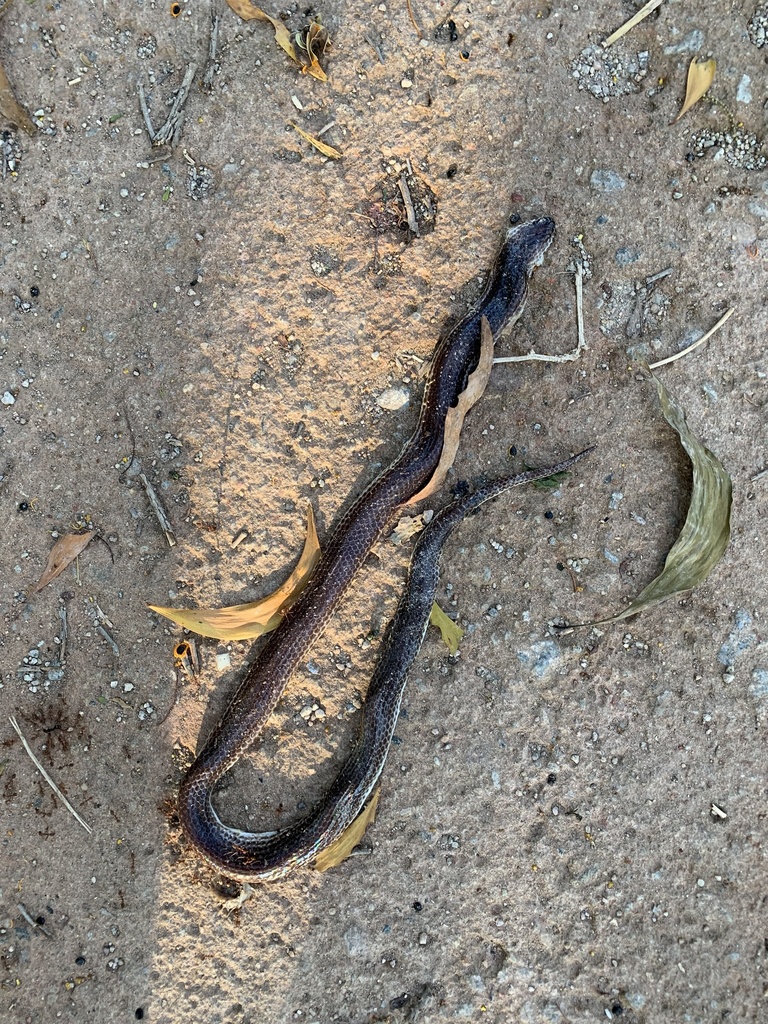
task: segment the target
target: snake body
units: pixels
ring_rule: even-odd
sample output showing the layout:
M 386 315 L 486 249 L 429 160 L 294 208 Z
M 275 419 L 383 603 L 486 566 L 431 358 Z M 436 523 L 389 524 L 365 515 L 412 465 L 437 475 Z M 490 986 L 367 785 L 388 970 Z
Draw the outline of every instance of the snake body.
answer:
M 276 833 L 249 833 L 223 824 L 210 801 L 217 782 L 261 732 L 301 658 L 322 631 L 334 609 L 373 546 L 403 504 L 424 487 L 437 469 L 443 445 L 445 422 L 449 409 L 454 406 L 479 358 L 481 322 L 485 316 L 495 337 L 521 315 L 527 295 L 528 280 L 552 241 L 555 223 L 545 217 L 515 226 L 509 230 L 478 302 L 436 346 L 427 378 L 417 427 L 396 460 L 370 484 L 338 521 L 311 580 L 284 622 L 271 634 L 246 673 L 231 702 L 182 781 L 179 792 L 179 816 L 185 835 L 203 858 L 228 876 L 240 880 L 268 880 L 280 877 L 297 864 L 311 860 L 332 830 L 339 832 L 354 819 L 353 800 L 324 801 L 332 822 L 318 828 L 316 837 L 310 844 L 311 854 L 297 848 L 306 844 L 306 821 Z M 370 692 L 365 705 L 382 702 L 393 725 L 392 710 L 401 700 L 382 675 L 379 698 Z M 364 733 L 361 750 L 364 759 L 374 753 Z M 414 624 L 420 642 L 427 622 Z

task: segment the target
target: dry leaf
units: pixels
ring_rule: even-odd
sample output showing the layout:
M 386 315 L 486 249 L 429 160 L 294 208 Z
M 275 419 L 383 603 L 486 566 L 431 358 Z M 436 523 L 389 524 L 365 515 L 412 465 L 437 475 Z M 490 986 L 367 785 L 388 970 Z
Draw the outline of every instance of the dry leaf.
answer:
M 21 128 L 30 135 L 35 134 L 36 128 L 28 112 L 17 100 L 1 64 L 0 67 L 0 117 Z
M 95 535 L 92 531 L 79 534 L 69 534 L 58 538 L 48 557 L 47 563 L 44 571 L 31 593 L 37 593 L 55 579 L 79 556 Z
M 392 531 L 390 538 L 391 542 L 396 546 L 398 546 L 415 535 L 421 532 L 434 515 L 433 510 L 426 509 L 423 513 L 413 516 L 405 516 L 400 518 Z
M 312 22 L 306 30 L 294 36 L 280 19 L 271 17 L 248 0 L 226 0 L 229 6 L 243 21 L 256 20 L 269 22 L 274 29 L 276 42 L 301 69 L 302 73 L 306 73 L 319 80 L 326 82 L 327 78 L 319 63 L 319 58 L 330 44 L 327 30 L 316 22 Z M 299 50 L 294 44 L 294 40 L 299 44 Z
M 327 81 L 327 77 L 319 63 L 319 58 L 324 55 L 330 45 L 330 41 L 327 29 L 318 22 L 314 20 L 304 31 L 296 34 L 295 41 L 299 49 L 299 57 L 303 63 L 302 72 L 322 81 Z
M 368 825 L 373 822 L 380 794 L 380 784 L 377 784 L 373 794 L 361 812 L 340 836 L 332 843 L 318 854 L 313 866 L 317 870 L 323 872 L 341 863 L 350 856 L 353 849 L 359 844 Z
M 672 123 L 673 124 L 680 120 L 687 111 L 701 99 L 711 86 L 715 75 L 716 67 L 716 60 L 712 58 L 700 62 L 695 57 L 689 66 L 687 80 L 686 93 L 683 105 L 679 113 Z
M 440 630 L 443 641 L 448 648 L 450 655 L 455 655 L 465 632 L 452 620 L 447 615 L 436 602 L 434 602 L 430 614 L 429 623 Z
M 663 570 L 638 596 L 628 607 L 616 615 L 589 625 L 599 625 L 624 619 L 692 589 L 705 580 L 726 549 L 730 538 L 730 513 L 732 497 L 731 479 L 716 456 L 698 441 L 687 425 L 684 412 L 656 376 L 652 376 L 657 388 L 664 417 L 677 433 L 693 467 L 693 480 L 690 504 L 682 530 L 667 556 Z
M 480 353 L 478 365 L 468 378 L 466 387 L 459 397 L 457 405 L 449 410 L 445 422 L 443 446 L 439 463 L 433 475 L 425 486 L 404 505 L 414 504 L 430 496 L 441 487 L 455 459 L 465 416 L 483 394 L 489 380 L 493 364 L 494 339 L 488 320 L 484 316 L 481 321 Z
M 247 0 L 227 0 L 229 7 L 243 20 L 256 20 L 265 21 L 271 24 L 275 32 L 275 39 L 277 43 L 291 58 L 295 63 L 300 64 L 301 62 L 295 49 L 291 33 L 281 20 L 270 16 Z
M 332 159 L 341 159 L 343 154 L 333 147 L 314 137 L 292 122 L 289 122 L 290 126 L 303 138 L 324 155 Z
M 307 584 L 320 557 L 320 546 L 316 531 L 312 507 L 308 506 L 307 536 L 302 554 L 295 568 L 288 579 L 271 594 L 257 601 L 218 609 L 180 609 L 149 605 L 150 609 L 168 618 L 187 629 L 205 636 L 228 640 L 242 640 L 255 638 L 276 628 L 282 620 L 285 612 L 292 606 Z

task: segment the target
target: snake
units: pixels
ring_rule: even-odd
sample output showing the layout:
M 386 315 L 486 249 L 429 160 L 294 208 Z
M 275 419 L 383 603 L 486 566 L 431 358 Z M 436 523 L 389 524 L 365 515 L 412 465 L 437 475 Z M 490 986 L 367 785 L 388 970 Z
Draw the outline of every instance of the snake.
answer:
M 520 318 L 527 298 L 529 279 L 553 241 L 555 226 L 551 218 L 541 217 L 509 228 L 479 296 L 468 312 L 437 342 L 426 377 L 420 411 L 415 430 L 393 463 L 378 475 L 339 518 L 306 588 L 248 667 L 230 703 L 181 781 L 178 800 L 179 819 L 184 835 L 203 860 L 229 878 L 241 881 L 272 881 L 311 861 L 351 824 L 367 800 L 382 770 L 402 697 L 404 679 L 422 641 L 432 600 L 423 615 L 424 595 L 437 585 L 438 559 L 444 539 L 469 510 L 510 485 L 525 482 L 521 476 L 505 478 L 453 504 L 435 518 L 437 525 L 425 531 L 410 569 L 408 583 L 366 697 L 359 740 L 327 796 L 309 818 L 274 832 L 250 832 L 227 825 L 219 817 L 211 801 L 218 782 L 260 735 L 301 659 L 318 637 L 375 543 L 395 518 L 401 508 L 431 480 L 441 460 L 448 411 L 455 406 L 479 360 L 482 320 L 486 319 L 495 339 Z M 550 475 L 558 467 L 551 467 L 532 476 Z

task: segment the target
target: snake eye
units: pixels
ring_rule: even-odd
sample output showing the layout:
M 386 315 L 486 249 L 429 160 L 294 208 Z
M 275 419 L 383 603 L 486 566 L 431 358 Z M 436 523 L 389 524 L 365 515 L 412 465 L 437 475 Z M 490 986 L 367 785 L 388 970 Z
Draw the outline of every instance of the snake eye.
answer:
M 172 2 L 170 6 L 170 13 L 173 18 L 177 18 L 181 13 L 182 8 L 180 3 L 176 2 Z

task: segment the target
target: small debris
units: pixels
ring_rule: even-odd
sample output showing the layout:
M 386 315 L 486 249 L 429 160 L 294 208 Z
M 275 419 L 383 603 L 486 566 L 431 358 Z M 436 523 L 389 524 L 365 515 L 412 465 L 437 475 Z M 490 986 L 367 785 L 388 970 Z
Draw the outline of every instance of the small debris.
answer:
M 403 240 L 407 243 L 434 230 L 438 204 L 437 197 L 425 180 L 413 172 L 409 160 L 403 164 L 394 162 L 387 168 L 387 173 L 372 190 L 363 210 L 378 235 L 392 230 L 403 234 Z
M 189 198 L 195 201 L 209 199 L 214 194 L 216 187 L 216 181 L 213 173 L 208 167 L 204 166 L 191 165 L 188 168 L 186 180 L 186 191 Z
M 746 170 L 763 170 L 768 164 L 768 157 L 763 151 L 764 141 L 754 133 L 742 128 L 737 128 L 726 131 L 717 131 L 706 127 L 692 137 L 692 155 L 697 158 L 703 157 L 709 149 L 716 147 L 715 159 L 723 158 L 732 166 Z
M 763 2 L 758 5 L 747 24 L 747 30 L 749 39 L 756 47 L 761 48 L 765 46 L 768 42 L 768 3 Z
M 602 46 L 593 45 L 583 49 L 577 58 L 572 61 L 569 67 L 579 90 L 585 90 L 606 103 L 612 98 L 627 95 L 639 91 L 640 85 L 648 73 L 649 59 L 649 51 L 642 51 L 632 55 L 619 50 L 606 53 Z
M 0 133 L 0 160 L 2 163 L 2 177 L 4 180 L 9 172 L 12 175 L 17 175 L 22 155 L 22 148 L 15 133 L 10 130 L 2 130 Z

